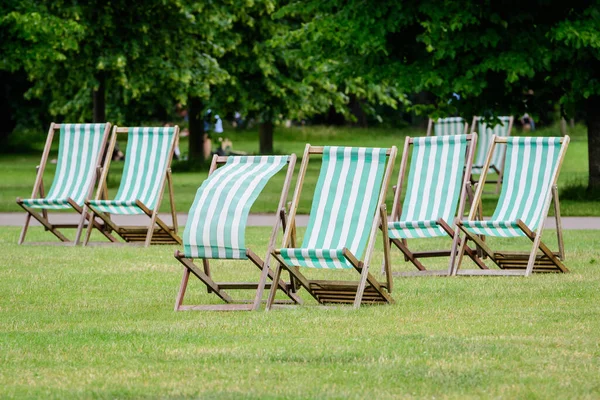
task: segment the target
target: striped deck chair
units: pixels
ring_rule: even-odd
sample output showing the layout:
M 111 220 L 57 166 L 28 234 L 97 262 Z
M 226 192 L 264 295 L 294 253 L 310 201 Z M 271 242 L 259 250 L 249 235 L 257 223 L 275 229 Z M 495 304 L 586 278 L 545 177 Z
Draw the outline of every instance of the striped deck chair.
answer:
M 272 252 L 279 263 L 275 271 L 274 281 L 278 280 L 283 268 L 288 270 L 296 282 L 306 289 L 320 303 L 353 303 L 356 309 L 363 303 L 394 303 L 389 293 L 392 288 L 391 274 L 387 274 L 387 282 L 381 284 L 368 271 L 375 243 L 375 239 L 382 215 L 386 214 L 384 199 L 397 151 L 396 146 L 390 149 L 339 147 L 314 147 L 307 144 L 299 173 L 298 182 L 290 210 L 290 216 L 283 241 L 283 247 Z M 301 247 L 295 248 L 295 218 L 301 190 L 311 154 L 322 154 L 322 164 L 313 199 L 309 222 Z M 309 280 L 300 272 L 300 268 L 327 269 L 354 269 L 360 273 L 360 281 L 343 281 Z M 273 307 L 277 286 L 272 285 L 267 302 L 267 310 Z
M 562 163 L 570 140 L 569 136 L 561 137 L 494 137 L 480 179 L 484 183 L 491 164 L 496 145 L 506 145 L 506 161 L 504 167 L 504 180 L 500 197 L 495 211 L 490 220 L 476 220 L 474 211 L 477 207 L 472 207 L 468 220 L 458 221 L 457 224 L 470 240 L 474 241 L 481 249 L 501 270 L 461 270 L 462 251 L 467 241 L 462 241 L 461 248 L 454 267 L 453 274 L 468 275 L 523 275 L 528 276 L 533 272 L 569 272 L 564 263 L 564 249 L 561 226 L 558 193 L 556 185 Z M 526 252 L 492 251 L 480 236 L 489 237 L 526 237 L 533 242 L 532 251 Z M 552 199 L 554 202 L 559 252 L 552 252 L 541 240 L 543 227 Z M 483 191 L 483 184 L 479 184 L 475 193 L 474 204 L 480 204 Z M 458 246 L 455 240 L 454 246 Z
M 222 157 L 214 155 L 209 175 L 200 187 L 190 211 L 183 237 L 184 252 L 176 251 L 175 258 L 183 264 L 185 268 L 174 310 L 217 310 L 221 311 L 240 310 L 256 310 L 260 308 L 265 287 L 271 287 L 266 278 L 273 279 L 273 272 L 269 266 L 272 251 L 275 246 L 278 229 L 285 226 L 285 205 L 297 156 L 236 156 Z M 249 212 L 251 207 L 269 180 L 287 165 L 287 171 L 266 255 L 263 260 L 245 245 L 245 231 Z M 261 270 L 260 282 L 215 282 L 211 275 L 209 259 L 249 260 Z M 194 275 L 207 286 L 209 293 L 214 293 L 228 304 L 210 305 L 182 305 L 190 273 Z M 257 291 L 253 300 L 235 300 L 225 291 L 229 289 L 247 289 Z M 301 303 L 301 299 L 295 294 L 295 288 L 279 279 L 278 285 L 288 296 L 293 303 Z M 202 259 L 203 269 L 194 264 L 193 258 Z
M 44 226 L 45 230 L 49 231 L 63 242 L 71 242 L 59 230 L 59 228 L 77 228 L 76 243 L 81 234 L 87 213 L 87 208 L 83 202 L 92 196 L 110 130 L 110 123 L 102 124 L 59 124 L 51 123 L 40 164 L 37 168 L 37 174 L 31 198 L 27 199 L 17 198 L 17 202 L 27 213 L 25 221 L 18 243 L 23 244 L 29 225 L 32 216 Z M 43 181 L 43 176 L 47 163 L 54 135 L 59 130 L 59 150 L 56 169 L 51 187 L 46 196 Z M 63 210 L 72 208 L 83 216 L 78 224 L 50 223 L 46 210 Z M 96 226 L 102 233 L 106 232 L 100 224 L 96 222 Z M 41 209 L 41 214 L 36 211 Z
M 102 200 L 108 197 L 106 184 L 111 161 L 110 157 L 106 158 L 95 199 L 87 202 L 91 212 L 89 218 L 99 218 L 126 242 L 144 242 L 145 246 L 152 244 L 181 244 L 181 239 L 177 233 L 178 228 L 174 202 L 170 167 L 179 132 L 179 127 L 153 127 L 130 128 L 114 126 L 108 149 L 111 155 L 119 135 L 127 134 L 127 144 L 124 167 L 119 188 L 115 198 L 111 200 Z M 150 219 L 149 224 L 144 226 L 119 226 L 111 218 L 110 214 L 127 215 L 146 214 Z M 165 184 L 168 185 L 171 215 L 173 225 L 169 226 L 157 216 L 162 200 Z M 84 242 L 85 246 L 89 241 L 93 226 L 89 225 Z M 111 241 L 115 242 L 117 238 L 111 237 Z
M 488 126 L 481 116 L 475 116 L 471 125 L 471 134 L 477 127 L 479 135 L 479 138 L 475 161 L 473 165 L 472 174 L 480 174 L 485 163 L 489 148 L 491 144 L 493 136 L 502 137 L 509 137 L 511 134 L 514 118 L 513 116 L 501 116 L 497 118 L 501 121 L 493 127 Z M 495 195 L 499 193 L 502 180 L 502 176 L 505 154 L 505 146 L 497 146 L 492 158 L 490 169 L 494 171 L 497 175 L 497 179 L 494 181 L 487 180 L 487 183 L 496 183 Z
M 471 190 L 469 179 L 478 134 L 474 133 L 469 135 L 458 135 L 434 137 L 406 138 L 403 155 L 391 217 L 391 221 L 386 224 L 389 241 L 386 245 L 394 244 L 404 255 L 405 261 L 410 261 L 418 270 L 406 273 L 393 273 L 402 276 L 429 275 L 451 275 L 456 252 L 451 252 L 453 239 L 459 228 L 453 227 L 456 217 L 464 214 L 467 192 Z M 448 249 L 416 252 L 409 249 L 406 239 L 429 238 L 449 235 Z M 451 256 L 447 270 L 429 270 L 420 262 L 421 258 Z M 401 204 L 402 189 L 405 179 L 411 144 L 412 153 L 405 198 Z M 466 252 L 474 261 L 485 269 L 485 264 L 478 258 L 475 251 L 467 247 Z
M 467 134 L 468 130 L 468 124 L 463 118 L 459 117 L 451 117 L 447 118 L 441 118 L 436 121 L 429 119 L 427 131 L 427 136 L 437 136 L 456 135 L 460 135 Z

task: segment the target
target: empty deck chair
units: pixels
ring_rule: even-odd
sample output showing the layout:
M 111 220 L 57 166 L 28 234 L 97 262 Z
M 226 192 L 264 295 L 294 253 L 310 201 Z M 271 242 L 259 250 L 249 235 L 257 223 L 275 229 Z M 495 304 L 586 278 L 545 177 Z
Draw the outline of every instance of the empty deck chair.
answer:
M 394 273 L 394 275 L 408 276 L 421 275 L 451 275 L 456 252 L 451 252 L 453 239 L 457 229 L 454 225 L 455 218 L 464 215 L 467 192 L 472 189 L 469 180 L 474 151 L 477 140 L 477 133 L 467 135 L 459 135 L 432 137 L 406 138 L 391 218 L 387 225 L 389 241 L 387 245 L 393 244 L 401 250 L 406 261 L 410 261 L 418 270 L 406 273 Z M 429 238 L 449 235 L 448 248 L 440 250 L 415 252 L 409 248 L 407 239 Z M 447 270 L 429 270 L 421 263 L 421 258 L 439 257 L 451 256 Z M 401 198 L 411 145 L 412 153 L 405 198 L 402 205 Z M 467 254 L 483 268 L 487 268 L 477 256 L 476 252 L 467 247 Z
M 394 303 L 391 296 L 392 284 L 391 274 L 387 274 L 387 282 L 378 282 L 368 271 L 375 243 L 375 238 L 382 218 L 386 217 L 384 200 L 397 151 L 394 146 L 390 149 L 338 147 L 315 147 L 306 145 L 296 188 L 290 211 L 290 216 L 283 240 L 283 247 L 272 252 L 279 263 L 275 271 L 275 282 L 279 279 L 282 269 L 289 271 L 295 282 L 302 286 L 320 303 L 350 303 L 357 307 L 364 303 Z M 301 247 L 294 246 L 295 219 L 300 195 L 311 154 L 322 154 L 322 165 L 313 198 L 308 226 Z M 300 268 L 355 270 L 360 274 L 360 281 L 343 281 L 309 280 L 300 272 Z M 271 289 L 267 303 L 267 310 L 272 307 L 277 289 L 275 285 Z
M 17 198 L 17 202 L 27 213 L 25 221 L 18 243 L 23 244 L 29 225 L 32 216 L 42 224 L 46 230 L 50 232 L 63 242 L 71 241 L 62 234 L 59 228 L 77 228 L 76 241 L 81 233 L 87 212 L 84 202 L 91 197 L 94 189 L 110 129 L 110 123 L 102 124 L 58 124 L 52 123 L 49 130 L 45 147 L 43 151 L 40 164 L 37 168 L 37 174 L 31 198 L 27 199 Z M 54 136 L 55 130 L 59 130 L 59 150 L 56 169 L 52 185 L 46 195 L 44 190 L 43 178 Z M 63 210 L 72 209 L 83 215 L 78 224 L 66 223 L 51 223 L 48 218 L 47 210 Z M 97 223 L 97 228 L 104 232 L 101 225 Z
M 509 137 L 511 134 L 514 118 L 513 116 L 502 116 L 498 117 L 499 123 L 492 127 L 487 125 L 481 116 L 475 116 L 471 125 L 471 132 L 478 131 L 478 147 L 476 153 L 476 158 L 472 170 L 472 174 L 480 174 L 485 163 L 488 152 L 491 145 L 493 136 L 502 137 Z M 487 183 L 496 184 L 495 194 L 499 193 L 502 180 L 502 174 L 505 155 L 505 146 L 496 146 L 489 169 L 496 173 L 497 177 L 495 181 L 487 180 Z
M 200 187 L 190 211 L 183 237 L 184 252 L 176 251 L 175 258 L 183 264 L 185 268 L 179 292 L 176 299 L 175 310 L 257 310 L 260 306 L 265 287 L 270 287 L 266 278 L 273 279 L 273 273 L 269 266 L 272 251 L 274 247 L 279 227 L 285 225 L 285 204 L 295 165 L 296 155 L 289 156 L 247 156 L 213 157 L 209 176 Z M 268 181 L 287 165 L 287 173 L 276 214 L 266 255 L 263 260 L 245 245 L 245 232 L 249 210 Z M 215 282 L 210 272 L 209 259 L 238 260 L 249 260 L 262 271 L 259 283 L 247 282 Z M 206 285 L 210 293 L 214 293 L 228 304 L 214 305 L 183 305 L 190 272 Z M 234 300 L 226 289 L 246 289 L 255 290 L 254 300 Z M 290 297 L 292 303 L 301 303 L 301 299 L 294 293 L 294 288 L 280 280 L 277 285 Z M 202 260 L 202 268 L 195 265 L 193 259 Z
M 99 218 L 126 242 L 144 242 L 145 246 L 152 244 L 181 244 L 181 239 L 177 233 L 178 229 L 174 202 L 170 167 L 179 132 L 179 127 L 146 127 L 130 128 L 114 126 L 107 154 L 112 154 L 118 135 L 127 135 L 127 144 L 124 168 L 117 194 L 113 200 L 102 200 L 108 197 L 107 188 L 107 179 L 111 161 L 110 157 L 106 158 L 95 199 L 87 202 L 91 212 L 89 218 Z M 111 214 L 122 215 L 135 215 L 144 214 L 149 217 L 149 224 L 141 226 L 120 226 L 111 219 Z M 168 186 L 173 226 L 169 226 L 158 217 L 158 213 L 166 183 Z M 88 243 L 92 230 L 92 225 L 89 225 L 83 245 Z M 109 240 L 116 242 L 116 238 L 111 234 Z
M 468 239 L 474 241 L 482 250 L 501 270 L 465 270 L 460 268 L 462 253 L 467 241 L 463 240 L 452 274 L 467 275 L 523 275 L 528 276 L 533 272 L 569 272 L 564 263 L 564 249 L 561 226 L 558 193 L 556 185 L 562 163 L 570 140 L 569 136 L 561 137 L 494 137 L 480 179 L 481 184 L 477 188 L 473 204 L 480 204 L 486 178 L 496 146 L 506 146 L 506 161 L 504 167 L 504 180 L 500 197 L 494 213 L 490 220 L 476 220 L 473 206 L 467 220 L 457 221 L 458 226 L 466 235 Z M 481 239 L 480 235 L 486 237 L 526 237 L 533 242 L 532 250 L 526 253 L 509 251 L 494 251 Z M 543 226 L 552 200 L 554 200 L 559 252 L 553 253 L 541 240 Z
M 463 118 L 459 117 L 450 117 L 448 118 L 441 118 L 435 121 L 431 119 L 429 119 L 427 131 L 427 136 L 437 136 L 456 135 L 460 135 L 467 134 L 468 130 L 468 124 Z

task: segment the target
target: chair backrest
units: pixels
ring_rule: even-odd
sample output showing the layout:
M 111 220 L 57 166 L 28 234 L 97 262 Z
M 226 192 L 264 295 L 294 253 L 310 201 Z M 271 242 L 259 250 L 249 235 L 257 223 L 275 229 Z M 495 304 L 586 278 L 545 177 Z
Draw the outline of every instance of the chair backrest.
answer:
M 302 248 L 323 249 L 339 249 L 347 247 L 359 260 L 365 248 L 377 209 L 386 163 L 386 148 L 324 147 L 322 163 L 313 198 L 309 221 L 303 241 Z
M 491 220 L 514 221 L 520 218 L 529 228 L 536 229 L 544 215 L 544 206 L 551 190 L 554 178 L 560 165 L 561 137 L 509 137 L 506 144 L 506 158 L 503 172 L 504 176 L 501 194 L 495 211 Z M 565 139 L 565 145 L 569 142 Z
M 405 197 L 399 221 L 436 221 L 441 218 L 450 224 L 453 222 L 456 212 L 462 188 L 462 180 L 466 163 L 466 152 L 468 145 L 468 135 L 453 135 L 455 136 L 426 137 L 414 138 L 411 161 L 409 172 Z
M 46 199 L 59 199 L 70 198 L 82 206 L 94 182 L 95 171 L 100 159 L 106 132 L 106 124 L 60 124 L 59 150 L 55 175 L 50 189 L 47 194 Z
M 458 135 L 462 135 L 466 133 L 467 127 L 468 125 L 464 119 L 460 117 L 451 117 L 447 118 L 441 118 L 433 122 L 433 128 L 435 136 Z
M 175 127 L 137 127 L 128 129 L 128 139 L 125 157 L 125 164 L 119 188 L 114 201 L 126 201 L 139 200 L 152 211 L 155 207 L 157 202 L 160 197 L 161 183 L 169 167 L 176 138 Z
M 185 257 L 196 258 L 218 258 L 237 259 L 246 258 L 245 237 L 245 230 L 248 214 L 252 205 L 269 180 L 288 163 L 289 156 L 232 156 L 227 159 L 226 164 L 215 171 L 204 181 L 198 190 L 193 204 L 190 210 L 183 237 Z
M 473 167 L 474 170 L 480 170 L 485 163 L 489 148 L 490 148 L 494 134 L 498 137 L 508 137 L 511 133 L 513 117 L 509 116 L 498 117 L 501 122 L 493 127 L 491 127 L 483 121 L 481 117 L 475 117 L 472 129 L 473 131 L 475 127 L 477 123 L 478 142 L 476 158 Z M 492 158 L 491 166 L 493 166 L 499 170 L 502 166 L 506 148 L 503 146 L 496 146 Z

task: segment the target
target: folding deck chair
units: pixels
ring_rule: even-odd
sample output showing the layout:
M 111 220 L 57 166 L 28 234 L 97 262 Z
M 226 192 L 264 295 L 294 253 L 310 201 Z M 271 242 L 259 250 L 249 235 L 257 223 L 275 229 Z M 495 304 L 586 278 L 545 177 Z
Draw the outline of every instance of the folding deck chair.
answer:
M 178 139 L 179 127 L 149 127 L 130 128 L 114 126 L 107 153 L 111 155 L 119 135 L 128 134 L 124 168 L 118 192 L 113 200 L 102 200 L 108 197 L 107 179 L 111 161 L 110 157 L 106 158 L 95 199 L 86 202 L 91 212 L 89 218 L 99 217 L 113 231 L 127 242 L 144 242 L 145 246 L 152 244 L 181 244 L 181 238 L 177 235 L 178 228 L 173 193 L 171 171 L 170 167 L 174 150 Z M 127 215 L 145 214 L 151 219 L 147 226 L 119 226 L 111 218 L 110 214 Z M 172 222 L 173 226 L 169 226 L 157 216 L 164 192 L 165 184 L 168 185 Z M 93 227 L 89 224 L 83 245 L 88 244 Z M 110 234 L 109 240 L 116 243 L 117 239 Z
M 51 123 L 40 164 L 37 168 L 37 174 L 31 198 L 27 199 L 17 198 L 16 202 L 27 212 L 25 222 L 18 243 L 23 244 L 29 225 L 32 216 L 44 226 L 45 230 L 49 231 L 63 242 L 71 241 L 61 233 L 60 228 L 77 228 L 76 242 L 79 238 L 87 213 L 84 201 L 90 198 L 94 189 L 110 129 L 110 123 L 102 124 L 59 124 Z M 51 187 L 46 196 L 43 183 L 43 178 L 54 136 L 55 130 L 59 130 L 59 150 L 56 169 Z M 82 216 L 78 224 L 60 223 L 51 223 L 48 217 L 47 210 L 60 210 L 63 209 L 74 209 Z M 102 233 L 104 230 L 100 224 L 96 224 Z M 37 212 L 40 208 L 41 214 Z
M 390 222 L 386 223 L 389 240 L 386 245 L 394 244 L 404 255 L 405 261 L 409 261 L 416 267 L 417 271 L 393 274 L 401 276 L 436 275 L 451 275 L 456 251 L 451 251 L 453 240 L 449 241 L 447 249 L 417 252 L 409 249 L 406 239 L 427 238 L 449 236 L 451 240 L 459 233 L 454 224 L 455 217 L 463 217 L 467 194 L 472 189 L 469 180 L 473 157 L 478 135 L 474 133 L 469 135 L 457 135 L 411 138 L 406 138 Z M 447 270 L 429 270 L 421 263 L 420 258 L 439 257 L 451 256 Z M 411 144 L 413 148 L 404 203 L 401 203 L 402 189 L 405 177 Z M 466 247 L 465 250 L 470 257 L 483 268 L 487 268 L 477 256 L 476 251 Z
M 272 252 L 279 263 L 275 271 L 274 282 L 279 279 L 282 269 L 289 271 L 293 278 L 293 282 L 301 285 L 320 303 L 354 304 L 355 309 L 363 303 L 394 303 L 390 293 L 392 289 L 392 278 L 389 272 L 385 283 L 379 283 L 368 271 L 375 243 L 375 237 L 382 220 L 386 218 L 385 197 L 397 151 L 396 146 L 390 149 L 339 147 L 314 147 L 307 144 L 305 150 L 291 207 L 289 222 L 284 233 L 283 248 Z M 311 154 L 323 154 L 321 169 L 313 199 L 309 222 L 301 247 L 295 248 L 295 220 L 300 194 Z M 323 269 L 354 269 L 360 273 L 360 281 L 309 280 L 300 271 L 300 267 Z M 278 286 L 272 285 L 267 302 L 267 310 L 272 308 Z M 384 230 L 384 240 L 388 239 Z
M 427 136 L 433 136 L 460 135 L 467 134 L 468 130 L 468 124 L 463 118 L 459 117 L 450 117 L 448 118 L 441 118 L 436 121 L 429 119 L 427 131 Z
M 506 161 L 504 167 L 504 180 L 500 197 L 494 213 L 490 220 L 476 220 L 475 213 L 476 207 L 472 207 L 468 220 L 456 221 L 459 227 L 469 240 L 474 241 L 480 248 L 501 270 L 466 270 L 460 269 L 463 253 L 467 240 L 462 240 L 459 253 L 453 271 L 453 275 L 521 275 L 528 276 L 533 272 L 569 272 L 564 263 L 564 248 L 561 224 L 557 182 L 561 166 L 570 140 L 569 136 L 561 137 L 494 137 L 480 179 L 474 199 L 474 205 L 480 204 L 486 177 L 490 167 L 496 145 L 506 145 Z M 493 251 L 479 235 L 486 237 L 526 237 L 534 243 L 531 252 Z M 544 223 L 552 200 L 554 204 L 558 243 L 558 252 L 552 252 L 541 240 Z M 452 247 L 458 247 L 457 236 Z
M 476 158 L 472 170 L 472 174 L 480 174 L 485 163 L 489 148 L 492 142 L 492 138 L 494 135 L 498 137 L 509 137 L 511 134 L 514 118 L 513 116 L 499 116 L 500 123 L 490 128 L 480 116 L 474 116 L 471 128 L 471 134 L 477 127 L 479 132 L 478 147 L 476 153 Z M 505 146 L 497 146 L 493 155 L 490 167 L 497 175 L 496 181 L 487 181 L 487 183 L 495 183 L 496 186 L 494 194 L 498 194 L 500 190 L 505 154 Z M 476 182 L 473 178 L 472 183 Z
M 297 156 L 239 156 L 221 157 L 214 155 L 209 176 L 200 187 L 190 211 L 183 238 L 184 252 L 176 251 L 175 258 L 183 264 L 185 268 L 174 310 L 257 310 L 260 306 L 265 287 L 271 287 L 266 278 L 273 278 L 273 272 L 269 267 L 271 252 L 274 248 L 280 223 L 285 230 L 285 205 Z M 266 255 L 263 260 L 245 245 L 245 231 L 249 211 L 252 205 L 269 180 L 287 165 L 287 171 Z M 261 274 L 259 283 L 247 282 L 215 282 L 211 275 L 209 259 L 249 260 L 261 270 Z M 182 305 L 190 273 L 194 275 L 207 286 L 209 293 L 213 292 L 228 304 L 212 305 Z M 253 300 L 235 300 L 225 291 L 229 289 L 249 289 L 257 291 Z M 278 285 L 288 296 L 293 303 L 301 303 L 301 299 L 296 295 L 292 286 L 278 279 Z M 196 266 L 193 261 L 194 257 L 202 260 L 203 268 Z M 217 169 L 218 164 L 225 164 Z

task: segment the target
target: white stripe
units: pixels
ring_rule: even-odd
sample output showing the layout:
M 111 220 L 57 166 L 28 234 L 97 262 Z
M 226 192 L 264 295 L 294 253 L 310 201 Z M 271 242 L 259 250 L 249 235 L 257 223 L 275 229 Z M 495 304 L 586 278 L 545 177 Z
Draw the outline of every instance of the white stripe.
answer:
M 518 162 L 518 154 L 519 146 L 513 143 L 510 170 L 508 176 L 505 176 L 505 184 L 507 185 L 505 198 L 506 200 L 500 207 L 500 209 L 496 218 L 499 220 L 507 220 L 507 215 L 509 210 L 512 206 L 513 191 L 518 184 L 516 181 L 520 178 L 515 176 Z
M 232 229 L 232 232 L 239 232 L 239 216 L 235 222 L 235 218 L 232 222 L 227 220 L 227 212 L 230 207 L 231 203 L 235 197 L 240 196 L 240 187 L 253 176 L 255 176 L 260 180 L 266 171 L 260 172 L 267 162 L 267 157 L 262 157 L 259 163 L 247 163 L 252 166 L 242 175 L 241 175 L 236 179 L 231 187 L 228 187 L 224 202 L 223 201 L 219 202 L 221 208 L 217 220 L 217 227 L 216 236 L 217 246 L 224 249 L 226 245 L 224 234 L 226 225 L 231 225 Z M 240 216 L 249 194 L 243 193 L 239 201 L 236 206 L 236 214 L 239 210 Z M 219 251 L 219 257 L 222 258 L 226 256 L 225 252 Z M 237 242 L 234 247 L 233 242 L 230 237 L 231 247 L 238 249 Z
M 354 177 L 350 191 L 350 196 L 348 205 L 345 211 L 343 224 L 336 247 L 339 247 L 346 244 L 350 231 L 352 220 L 352 216 L 356 210 L 356 202 L 359 195 L 360 185 L 363 176 L 363 171 L 365 164 L 365 158 L 366 148 L 360 148 L 358 151 L 358 161 L 356 170 L 354 172 Z M 324 247 L 331 247 L 332 235 L 334 234 L 333 230 L 329 230 L 326 238 Z
M 246 174 L 249 169 L 251 170 L 253 165 L 249 163 L 240 165 L 242 166 L 236 171 L 223 179 L 213 192 L 210 201 L 206 210 L 206 214 L 207 218 L 204 222 L 202 233 L 203 239 L 203 244 L 206 255 L 206 258 L 212 258 L 213 256 L 210 239 L 211 235 L 211 229 L 214 219 L 218 218 L 215 211 L 221 202 L 221 195 L 229 183 L 231 181 L 241 175 Z
M 375 181 L 379 164 L 379 157 L 381 152 L 386 150 L 385 149 L 373 149 L 372 155 L 373 159 L 369 173 L 366 187 L 363 199 L 363 207 L 362 205 L 357 226 L 357 230 L 352 243 L 348 249 L 354 254 L 357 254 L 358 247 L 364 230 L 366 229 L 370 230 L 371 226 L 366 227 L 366 221 L 368 217 L 373 217 L 368 215 L 368 205 L 373 195 L 378 199 L 379 197 L 379 188 L 375 189 Z
M 153 182 L 151 181 L 155 167 L 157 153 L 161 153 L 163 147 L 159 147 L 159 136 L 157 131 L 153 130 L 151 139 L 152 141 L 152 150 L 149 155 L 150 157 L 148 168 L 145 175 L 147 180 L 144 183 L 143 188 L 141 188 L 141 193 L 137 198 L 148 207 L 153 210 L 153 207 L 151 203 L 147 201 L 147 196 L 150 189 L 152 188 L 155 193 L 158 189 L 158 182 Z
M 424 146 L 421 146 L 421 141 L 415 141 L 415 144 L 419 143 L 419 146 L 415 146 L 413 152 L 412 156 L 416 157 L 417 163 L 415 167 L 416 170 L 412 184 L 408 189 L 407 195 L 409 195 L 408 204 L 408 208 L 406 214 L 403 218 L 405 220 L 416 220 L 418 217 L 414 214 L 416 214 L 416 207 L 419 200 L 419 189 L 421 181 L 421 172 L 423 168 L 423 160 Z M 402 188 L 397 188 L 398 191 Z M 405 198 L 405 203 L 407 201 Z
M 528 225 L 535 229 L 539 223 L 544 207 L 546 198 L 549 196 L 548 192 L 551 188 L 552 183 L 551 180 L 553 175 L 556 168 L 554 157 L 554 153 L 556 150 L 555 144 L 558 139 L 556 138 L 551 138 L 549 141 L 549 148 L 548 155 L 546 163 L 544 170 L 544 178 L 543 176 L 544 187 L 539 199 L 539 200 L 543 201 L 540 206 L 536 208 L 535 212 L 531 218 Z
M 346 180 L 349 172 L 351 160 L 351 147 L 344 148 L 344 156 L 342 166 L 341 173 L 338 179 L 337 186 L 333 201 L 332 207 L 330 211 L 329 219 L 330 223 L 326 233 L 324 241 L 321 245 L 322 248 L 331 248 L 345 245 L 345 242 L 341 241 L 339 235 L 336 245 L 331 244 L 335 235 L 343 234 L 343 232 L 338 232 L 336 228 L 341 206 L 341 202 L 344 197 L 345 192 Z M 359 175 L 359 171 L 351 171 L 355 174 L 355 178 Z M 363 164 L 364 162 L 364 151 L 363 153 Z M 348 210 L 350 207 L 345 211 L 355 211 L 353 210 Z M 351 192 L 351 196 L 355 194 Z M 360 176 L 357 177 L 360 181 Z M 357 200 L 354 197 L 354 202 Z M 346 222 L 345 220 L 343 226 Z
M 142 189 L 142 181 L 145 176 L 146 168 L 145 162 L 147 158 L 149 151 L 150 144 L 150 140 L 155 140 L 157 137 L 152 137 L 149 133 L 149 128 L 143 128 L 142 145 L 141 153 L 138 161 L 137 169 L 129 171 L 136 174 L 135 185 L 133 191 L 130 196 L 129 196 L 123 200 L 139 199 L 139 194 Z M 150 184 L 148 183 L 144 182 L 146 184 Z
M 88 158 L 92 156 L 92 154 L 89 154 L 88 148 L 90 143 L 90 125 L 85 124 L 84 126 L 84 142 L 82 148 L 82 152 L 77 163 L 77 160 L 75 166 L 76 171 L 75 186 L 69 192 L 67 195 L 71 197 L 77 204 L 82 204 L 78 201 L 81 196 L 81 192 L 82 186 L 85 182 L 89 169 L 86 169 L 85 163 Z
M 541 158 L 543 155 L 544 148 L 543 147 L 543 139 L 539 137 L 536 141 L 537 147 L 533 169 L 532 178 L 532 182 L 526 182 L 528 183 L 527 187 L 531 188 L 535 185 L 540 184 L 539 179 L 541 163 Z M 534 198 L 533 193 L 529 192 L 528 198 L 524 199 L 525 203 L 525 207 L 520 217 L 526 225 L 529 220 L 529 215 L 531 211 L 534 201 L 537 203 L 541 199 Z M 546 183 L 542 183 L 543 186 Z
M 450 168 L 452 169 L 451 178 L 452 182 L 448 189 L 447 194 L 455 193 L 457 184 L 459 186 L 458 195 L 459 197 L 463 190 L 462 186 L 461 173 L 459 178 L 455 178 L 459 171 L 463 171 L 466 163 L 466 158 L 460 166 L 459 163 L 460 156 L 463 151 L 462 140 L 456 139 L 454 143 L 454 151 Z M 451 226 L 454 226 L 454 220 L 453 216 L 456 216 L 457 210 L 450 209 L 452 201 L 453 200 L 447 197 L 441 217 Z M 446 169 L 442 169 L 443 172 Z M 446 157 L 444 157 L 445 162 Z
M 79 144 L 81 139 L 76 128 L 73 134 L 73 145 L 71 148 L 71 153 L 67 155 L 70 159 L 74 161 L 69 169 L 68 173 L 68 177 L 66 183 L 62 188 L 62 190 L 57 197 L 60 198 L 66 198 L 69 194 L 69 190 L 71 187 L 75 178 L 77 160 L 81 149 Z
M 329 153 L 330 159 L 327 168 L 328 168 L 325 177 L 323 187 L 321 194 L 323 197 L 320 198 L 312 230 L 311 235 L 305 247 L 310 248 L 316 248 L 318 237 L 321 229 L 321 225 L 324 218 L 326 206 L 335 169 L 337 163 L 337 159 L 336 155 L 338 147 L 329 147 Z
M 188 222 L 190 224 L 189 235 L 190 236 L 184 237 L 184 242 L 187 238 L 188 244 L 191 248 L 192 257 L 198 257 L 197 240 L 196 234 L 200 220 L 201 211 L 206 199 L 209 195 L 213 195 L 212 189 L 217 185 L 223 183 L 217 177 L 230 175 L 229 170 L 235 170 L 239 164 L 240 158 L 236 157 L 232 159 L 232 163 L 217 170 L 209 177 L 210 179 L 206 187 L 202 188 L 202 190 L 199 198 L 194 201 L 192 208 L 194 210 L 193 215 L 188 216 Z
M 242 195 L 235 211 L 231 225 L 237 229 L 232 229 L 231 234 L 231 244 L 234 249 L 239 249 L 239 230 L 243 210 L 256 187 L 258 185 L 262 182 L 264 178 L 270 174 L 275 170 L 281 168 L 282 164 L 287 163 L 287 159 L 283 157 L 277 157 L 271 165 L 264 171 L 257 176 L 250 184 L 247 189 Z M 268 157 L 264 157 L 266 163 L 268 161 Z
M 168 167 L 168 160 L 170 153 L 172 141 L 174 140 L 174 134 L 168 134 L 168 130 L 166 128 L 164 136 L 163 134 L 162 143 L 160 149 L 160 158 L 157 167 L 157 171 L 156 178 L 158 179 L 150 196 L 146 202 L 151 206 L 153 210 L 156 206 L 156 202 L 158 197 L 160 193 L 160 182 L 165 174 Z

